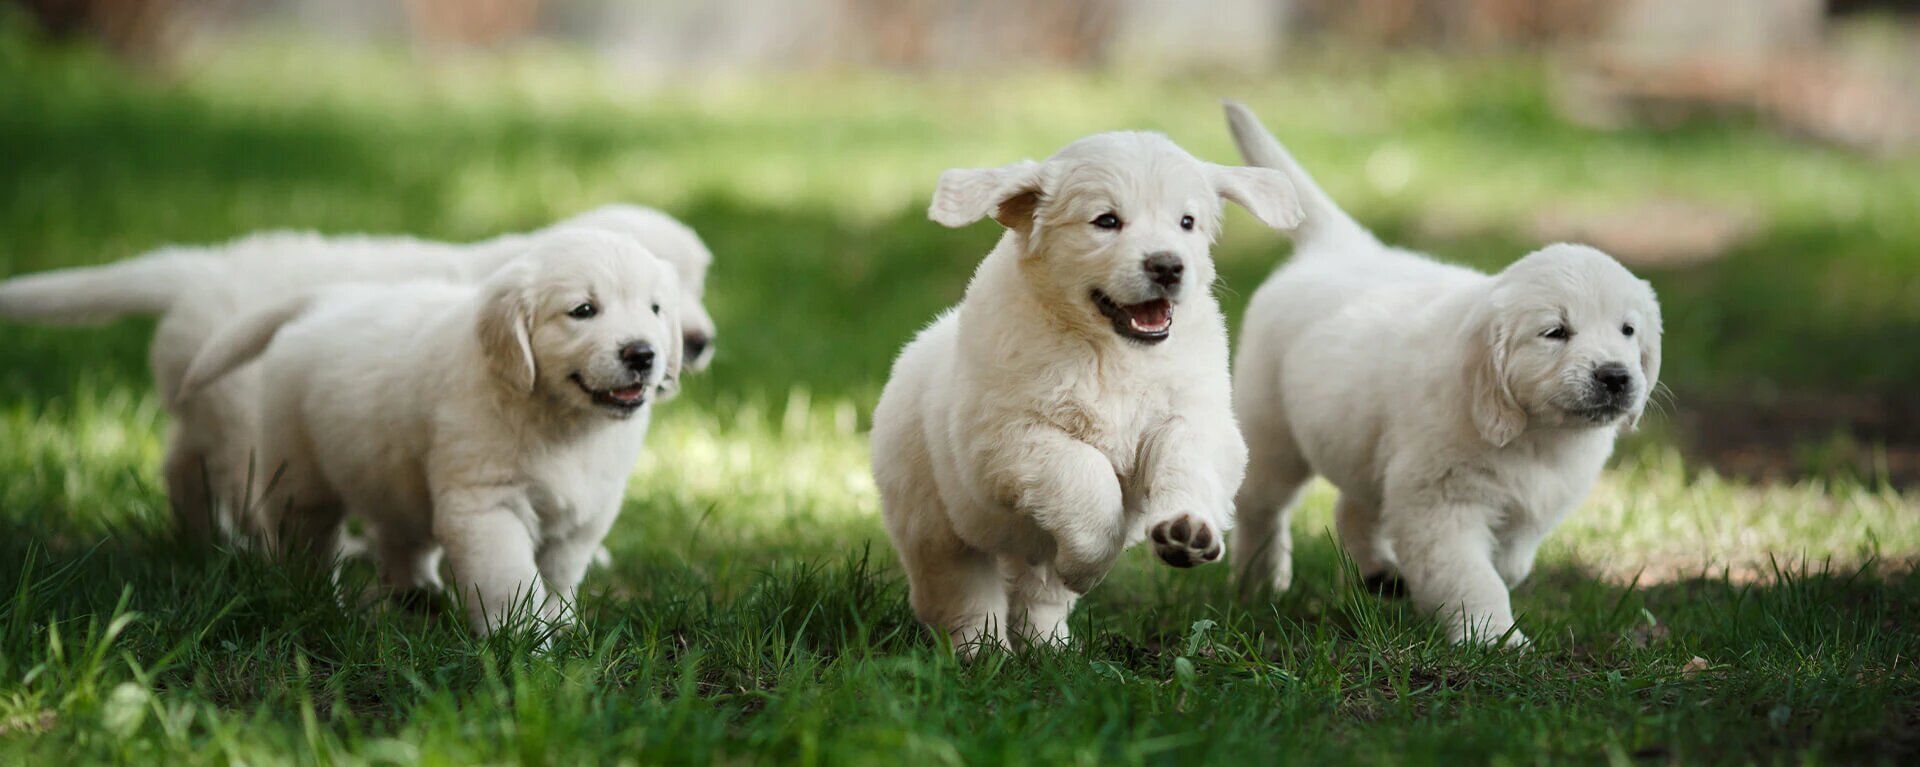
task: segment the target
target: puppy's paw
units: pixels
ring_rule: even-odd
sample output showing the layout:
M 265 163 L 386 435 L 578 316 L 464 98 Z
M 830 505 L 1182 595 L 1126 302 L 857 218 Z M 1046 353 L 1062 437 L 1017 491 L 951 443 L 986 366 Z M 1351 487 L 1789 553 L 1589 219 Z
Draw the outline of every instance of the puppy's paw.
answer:
M 1188 568 L 1218 560 L 1224 552 L 1223 538 L 1209 523 L 1191 515 L 1183 514 L 1172 519 L 1160 522 L 1151 528 L 1150 533 L 1156 555 L 1164 562 L 1173 567 Z

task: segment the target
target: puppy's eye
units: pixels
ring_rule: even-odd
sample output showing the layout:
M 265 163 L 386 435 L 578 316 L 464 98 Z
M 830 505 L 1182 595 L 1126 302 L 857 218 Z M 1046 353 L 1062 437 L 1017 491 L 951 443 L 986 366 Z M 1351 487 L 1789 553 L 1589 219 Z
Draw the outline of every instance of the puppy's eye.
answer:
M 1621 331 L 1624 336 L 1630 337 L 1635 335 L 1636 329 L 1630 324 L 1626 324 L 1622 326 Z
M 1570 338 L 1571 332 L 1565 325 L 1557 325 L 1541 333 L 1540 337 L 1552 340 L 1564 341 Z
M 1094 219 L 1091 223 L 1095 226 L 1103 229 L 1114 230 L 1121 228 L 1122 223 L 1116 214 L 1110 212 L 1102 214 Z
M 586 302 L 576 306 L 568 311 L 567 315 L 571 318 L 578 320 L 584 320 L 594 318 L 598 313 L 598 308 L 593 302 Z
M 651 309 L 654 315 L 660 315 L 661 307 L 659 303 L 656 302 L 651 305 Z
M 1189 231 L 1193 230 L 1196 224 L 1194 217 L 1190 215 L 1186 215 L 1181 218 L 1179 223 L 1182 229 Z

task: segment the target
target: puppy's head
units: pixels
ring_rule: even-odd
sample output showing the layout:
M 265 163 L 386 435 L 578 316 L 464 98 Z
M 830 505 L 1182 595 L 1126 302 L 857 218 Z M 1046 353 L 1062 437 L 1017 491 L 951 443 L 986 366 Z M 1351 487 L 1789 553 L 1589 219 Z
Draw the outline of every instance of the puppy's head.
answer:
M 715 324 L 702 302 L 706 274 L 713 261 L 712 253 L 693 230 L 667 214 L 647 207 L 612 203 L 565 220 L 561 226 L 580 226 L 607 231 L 631 238 L 673 267 L 680 281 L 682 299 L 679 312 L 687 368 L 695 371 L 704 370 L 712 359 L 716 334 Z
M 1483 437 L 1495 445 L 1505 445 L 1531 425 L 1548 428 L 1616 427 L 1624 431 L 1636 425 L 1657 382 L 1660 364 L 1661 314 L 1652 288 L 1602 252 L 1584 245 L 1556 244 L 1530 254 L 1497 275 L 1490 295 L 1469 323 L 1469 378 L 1474 420 Z
M 478 336 L 496 376 L 510 391 L 528 396 L 537 396 L 617 417 L 626 417 L 654 398 L 676 393 L 683 359 L 678 282 L 674 269 L 628 238 L 590 229 L 562 228 L 537 234 L 528 252 L 505 265 L 487 280 L 478 321 Z
M 941 175 L 928 216 L 949 227 L 965 226 L 989 214 L 1024 240 L 1023 270 L 1068 323 L 1098 333 L 1110 332 L 1136 344 L 1155 344 L 1171 336 L 1178 304 L 1196 291 L 1207 291 L 1215 275 L 1209 251 L 1219 227 L 1222 197 L 1236 202 L 1275 229 L 1292 228 L 1303 218 L 1295 190 L 1285 173 L 1264 168 L 1228 167 L 1199 161 L 1163 136 L 1153 133 L 1125 132 L 1094 135 L 1071 144 L 1043 163 L 1023 162 L 998 168 L 949 170 Z

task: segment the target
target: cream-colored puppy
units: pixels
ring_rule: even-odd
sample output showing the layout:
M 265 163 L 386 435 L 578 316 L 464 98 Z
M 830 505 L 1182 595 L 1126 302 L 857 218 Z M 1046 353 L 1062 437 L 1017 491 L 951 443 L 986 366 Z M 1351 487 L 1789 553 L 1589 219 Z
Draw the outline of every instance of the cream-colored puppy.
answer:
M 1287 518 L 1299 488 L 1316 472 L 1338 487 L 1337 535 L 1364 575 L 1377 582 L 1399 572 L 1419 608 L 1440 613 L 1455 640 L 1525 642 L 1515 627 L 1508 590 L 1527 576 L 1542 539 L 1583 499 L 1611 451 L 1617 433 L 1635 425 L 1656 382 L 1660 363 L 1661 315 L 1652 289 L 1603 252 L 1561 243 L 1530 254 L 1493 276 L 1383 245 L 1336 206 L 1244 106 L 1228 104 L 1228 119 L 1248 163 L 1287 171 L 1301 193 L 1306 219 L 1295 232 L 1296 254 L 1254 294 L 1241 333 L 1235 367 L 1235 407 L 1250 447 L 1249 479 L 1239 492 L 1234 546 L 1236 574 L 1250 590 L 1288 588 L 1291 572 Z
M 966 653 L 981 642 L 1065 641 L 1071 605 L 1104 577 L 1124 548 L 1150 535 L 1161 560 L 1181 568 L 1214 561 L 1222 552 L 1232 496 L 1242 477 L 1246 451 L 1230 411 L 1225 326 L 1210 289 L 1215 274 L 1208 250 L 1219 225 L 1222 197 L 1238 202 L 1269 226 L 1282 229 L 1300 220 L 1292 186 L 1279 171 L 1218 166 L 1197 160 L 1160 134 L 1111 132 L 1076 141 L 1046 161 L 942 173 L 929 212 L 934 221 L 957 228 L 991 215 L 1008 230 L 977 270 L 962 302 L 914 339 L 899 356 L 874 415 L 872 453 L 887 528 L 906 568 L 915 614 Z
M 524 602 L 543 620 L 564 622 L 576 587 L 613 520 L 644 438 L 653 400 L 675 387 L 683 356 L 675 271 L 630 240 L 599 231 L 561 229 L 532 237 L 526 250 L 477 286 L 442 282 L 333 286 L 245 315 L 217 332 L 192 362 L 181 386 L 186 399 L 258 355 L 256 432 L 247 441 L 277 478 L 255 504 L 257 526 L 279 545 L 332 556 L 343 517 L 358 516 L 370 527 L 381 579 L 393 589 L 435 588 L 442 546 L 475 629 L 488 631 Z
M 278 303 L 321 285 L 435 279 L 473 284 L 525 250 L 530 234 L 514 234 L 466 245 L 387 236 L 324 236 L 308 233 L 274 232 L 253 235 L 217 246 L 162 248 L 141 257 L 102 266 L 61 270 L 0 281 L 0 317 L 58 323 L 99 321 L 127 315 L 160 315 L 149 358 L 163 401 L 170 403 L 175 421 L 164 469 L 176 518 L 189 532 L 204 533 L 212 523 L 230 524 L 220 501 L 240 497 L 266 480 L 253 456 L 238 448 L 238 436 L 252 433 L 251 407 L 258 397 L 256 375 L 240 369 L 192 399 L 177 398 L 187 366 L 213 332 L 246 311 Z M 663 212 L 635 205 L 608 205 L 571 218 L 555 227 L 582 226 L 624 235 L 673 265 L 682 279 L 684 300 L 681 310 L 689 367 L 698 370 L 711 358 L 715 326 L 700 300 L 712 254 L 691 230 Z

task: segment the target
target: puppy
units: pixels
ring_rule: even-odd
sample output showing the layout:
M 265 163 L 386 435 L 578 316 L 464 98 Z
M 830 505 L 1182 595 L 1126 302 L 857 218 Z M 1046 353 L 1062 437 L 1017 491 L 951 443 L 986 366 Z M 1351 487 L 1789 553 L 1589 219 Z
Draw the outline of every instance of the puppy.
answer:
M 619 510 L 626 479 L 638 458 L 654 399 L 673 392 L 682 364 L 679 294 L 674 270 L 630 240 L 599 231 L 562 229 L 533 237 L 526 254 L 508 262 L 478 286 L 428 282 L 334 286 L 247 314 L 214 334 L 188 368 L 180 396 L 190 399 L 237 367 L 259 357 L 255 430 L 247 444 L 277 476 L 253 508 L 278 547 L 332 556 L 344 516 L 355 515 L 369 526 L 382 581 L 395 590 L 436 588 L 442 547 L 475 630 L 490 631 L 521 603 L 531 604 L 542 621 L 564 622 L 577 585 Z
M 1621 433 L 1638 422 L 1658 377 L 1662 318 L 1653 290 L 1604 253 L 1584 246 L 1557 243 L 1528 255 L 1492 276 L 1383 245 L 1333 203 L 1245 107 L 1229 103 L 1227 113 L 1234 137 L 1249 164 L 1285 170 L 1301 191 L 1306 221 L 1295 231 L 1296 255 L 1254 294 L 1242 329 L 1234 375 L 1234 404 L 1251 450 L 1250 477 L 1236 499 L 1235 570 L 1245 588 L 1285 590 L 1291 581 L 1289 511 L 1300 486 L 1316 472 L 1338 487 L 1337 534 L 1363 574 L 1377 584 L 1399 573 L 1419 609 L 1440 614 L 1454 641 L 1526 641 L 1515 627 L 1508 591 L 1528 575 L 1540 542 L 1586 495 Z
M 514 234 L 472 244 L 451 244 L 400 237 L 338 236 L 280 232 L 253 235 L 220 246 L 164 248 L 128 261 L 20 277 L 0 283 L 0 317 L 58 323 L 98 321 L 129 315 L 160 315 L 149 358 L 163 402 L 169 402 L 176 421 L 163 468 L 178 525 L 195 537 L 234 523 L 222 501 L 245 496 L 266 479 L 256 458 L 236 446 L 254 429 L 249 419 L 258 383 L 250 370 L 238 370 L 194 398 L 177 397 L 188 364 L 215 330 L 245 311 L 276 304 L 319 286 L 357 282 L 383 282 L 434 279 L 473 284 L 525 250 L 532 235 Z M 691 369 L 702 369 L 711 358 L 714 324 L 699 300 L 712 254 L 691 230 L 662 212 L 634 205 L 608 205 L 556 225 L 596 228 L 628 237 L 673 264 L 685 286 L 680 319 Z
M 1210 289 L 1215 274 L 1209 253 L 1225 197 L 1276 229 L 1293 225 L 1301 216 L 1291 184 L 1282 172 L 1204 164 L 1156 133 L 1108 133 L 1076 141 L 1045 162 L 948 171 L 940 177 L 929 214 L 937 223 L 956 228 L 990 215 L 1008 230 L 978 268 L 962 302 L 904 347 L 875 411 L 871 451 L 887 529 L 906 569 L 914 612 L 966 654 L 982 642 L 1065 641 L 1071 605 L 1104 577 L 1124 548 L 1151 534 L 1158 557 L 1177 568 L 1195 566 L 1221 557 L 1232 495 L 1242 478 L 1246 451 L 1231 415 L 1225 326 Z

